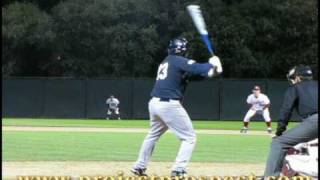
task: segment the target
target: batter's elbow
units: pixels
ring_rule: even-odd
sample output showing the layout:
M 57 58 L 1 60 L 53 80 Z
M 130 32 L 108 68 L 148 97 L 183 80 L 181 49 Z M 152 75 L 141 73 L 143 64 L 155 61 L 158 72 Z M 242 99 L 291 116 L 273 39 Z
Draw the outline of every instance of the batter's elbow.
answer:
M 212 67 L 208 72 L 207 76 L 210 78 L 214 76 L 214 71 Z
M 213 67 L 215 68 L 212 68 L 208 71 L 207 76 L 210 78 L 220 75 L 222 73 L 222 69 L 219 71 L 217 71 L 217 67 Z

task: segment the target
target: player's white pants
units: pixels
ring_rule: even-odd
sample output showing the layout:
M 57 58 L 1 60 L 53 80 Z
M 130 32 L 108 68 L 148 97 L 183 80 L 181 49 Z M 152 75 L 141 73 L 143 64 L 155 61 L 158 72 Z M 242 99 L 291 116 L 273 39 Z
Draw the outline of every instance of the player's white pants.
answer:
M 118 116 L 119 112 L 119 108 L 111 109 L 110 107 L 107 112 L 108 115 L 110 115 L 112 114 L 113 111 L 115 115 L 116 113 Z
M 176 171 L 180 171 L 185 170 L 188 163 L 191 157 L 194 148 L 196 143 L 196 137 L 191 120 L 188 115 L 186 111 L 178 100 L 171 100 L 167 102 L 160 101 L 159 98 L 152 98 L 149 102 L 150 124 L 151 128 L 142 145 L 140 151 L 138 159 L 134 166 L 136 168 L 146 168 L 156 143 L 162 134 L 169 128 L 182 142 L 174 165 L 172 170 Z
M 300 174 L 316 177 L 318 176 L 318 159 L 315 157 L 314 157 L 307 155 L 289 155 L 285 157 L 286 161 L 288 161 L 289 164 L 292 169 Z
M 258 110 L 249 109 L 249 110 L 245 116 L 243 121 L 245 122 L 249 122 L 250 120 L 256 113 L 261 114 L 262 114 L 263 118 L 264 118 L 265 122 L 270 122 L 271 120 L 269 110 L 268 108 L 267 108 L 263 110 L 260 110 L 256 111 Z

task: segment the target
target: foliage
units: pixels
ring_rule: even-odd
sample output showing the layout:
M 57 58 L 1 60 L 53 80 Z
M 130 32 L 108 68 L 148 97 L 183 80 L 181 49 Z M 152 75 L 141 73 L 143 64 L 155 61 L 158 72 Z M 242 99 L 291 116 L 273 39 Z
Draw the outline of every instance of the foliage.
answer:
M 170 39 L 179 36 L 185 36 L 189 41 L 189 57 L 204 62 L 210 57 L 185 9 L 187 5 L 194 3 L 199 4 L 203 10 L 207 27 L 215 46 L 216 54 L 223 60 L 224 72 L 223 77 L 236 78 L 284 78 L 289 67 L 298 64 L 309 64 L 317 72 L 318 34 L 317 18 L 318 12 L 317 1 L 313 0 L 306 1 L 300 0 L 239 0 L 235 1 L 225 0 L 184 1 L 156 0 L 53 0 L 47 1 L 39 0 L 14 0 L 2 2 L 3 13 L 2 34 L 2 74 L 6 76 L 60 76 L 83 77 L 154 77 L 158 65 L 166 55 L 166 48 Z
M 42 62 L 41 61 L 47 58 L 51 47 L 50 45 L 55 37 L 55 33 L 51 30 L 52 24 L 51 17 L 47 14 L 38 9 L 38 7 L 30 3 L 17 3 L 17 2 L 5 7 L 2 12 L 2 51 L 2 71 L 3 75 L 37 75 L 37 72 L 31 71 L 38 69 Z

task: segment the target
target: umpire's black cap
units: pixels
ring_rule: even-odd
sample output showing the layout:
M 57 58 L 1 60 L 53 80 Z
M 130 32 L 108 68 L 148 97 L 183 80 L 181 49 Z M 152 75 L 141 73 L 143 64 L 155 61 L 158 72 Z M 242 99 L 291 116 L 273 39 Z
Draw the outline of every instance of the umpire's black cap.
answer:
M 313 75 L 311 68 L 309 66 L 301 65 L 297 65 L 299 66 L 294 66 L 294 67 L 290 69 L 287 75 L 288 80 L 293 79 L 297 76 L 303 77 L 301 78 L 304 79 L 312 79 Z

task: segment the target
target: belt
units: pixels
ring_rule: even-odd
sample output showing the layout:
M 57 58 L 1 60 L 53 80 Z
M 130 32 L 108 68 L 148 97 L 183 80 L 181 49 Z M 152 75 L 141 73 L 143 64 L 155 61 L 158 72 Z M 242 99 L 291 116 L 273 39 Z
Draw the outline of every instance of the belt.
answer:
M 182 99 L 178 98 L 165 98 L 153 97 L 159 99 L 159 101 L 165 102 L 169 102 L 171 100 L 179 101 Z
M 305 119 L 316 114 L 318 114 L 318 112 L 314 112 L 314 113 L 307 114 L 302 116 L 303 119 Z

